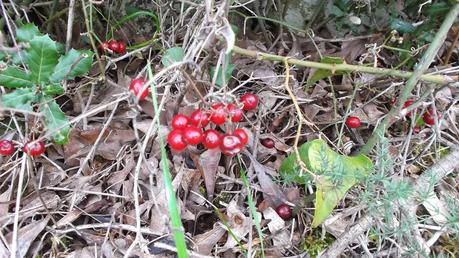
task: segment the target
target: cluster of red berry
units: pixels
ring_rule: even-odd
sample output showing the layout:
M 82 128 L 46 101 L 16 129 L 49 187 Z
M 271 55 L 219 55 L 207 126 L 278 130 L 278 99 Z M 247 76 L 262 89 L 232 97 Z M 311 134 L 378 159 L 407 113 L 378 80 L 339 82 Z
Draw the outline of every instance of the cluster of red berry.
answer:
M 126 51 L 126 45 L 123 41 L 119 41 L 114 39 L 111 40 L 102 42 L 100 46 L 99 45 L 99 49 L 101 52 L 105 52 L 106 50 L 110 50 L 118 54 L 124 54 Z
M 431 126 L 435 124 L 435 119 L 433 110 L 430 108 L 428 108 L 424 114 L 423 113 L 422 118 L 425 123 L 426 124 L 431 125 Z M 415 101 L 415 100 L 410 99 L 406 101 L 405 101 L 403 105 L 403 109 L 407 108 L 412 105 Z M 437 110 L 436 115 L 436 119 L 439 120 L 440 118 L 441 117 L 439 112 Z M 407 117 L 411 117 L 412 115 L 412 111 L 411 111 L 406 114 Z
M 240 103 L 242 103 L 242 109 L 233 103 L 228 104 L 220 103 L 213 104 L 210 111 L 204 111 L 200 109 L 195 110 L 189 117 L 182 114 L 175 115 L 172 120 L 171 125 L 173 130 L 168 134 L 168 142 L 171 148 L 175 151 L 182 151 L 189 145 L 196 145 L 202 143 L 206 149 L 220 148 L 221 152 L 226 155 L 233 156 L 241 151 L 248 141 L 248 134 L 241 128 L 234 129 L 232 133 L 228 133 L 220 134 L 216 129 L 208 129 L 203 132 L 202 130 L 211 122 L 218 126 L 223 125 L 227 120 L 236 123 L 242 121 L 243 117 L 243 111 L 250 111 L 257 107 L 259 100 L 255 94 L 247 93 L 240 98 Z
M 23 146 L 22 150 L 30 156 L 38 156 L 44 153 L 45 151 L 45 146 L 44 142 L 40 141 L 29 141 Z M 9 140 L 0 140 L 0 155 L 7 156 L 11 155 L 15 152 L 15 147 L 13 142 Z

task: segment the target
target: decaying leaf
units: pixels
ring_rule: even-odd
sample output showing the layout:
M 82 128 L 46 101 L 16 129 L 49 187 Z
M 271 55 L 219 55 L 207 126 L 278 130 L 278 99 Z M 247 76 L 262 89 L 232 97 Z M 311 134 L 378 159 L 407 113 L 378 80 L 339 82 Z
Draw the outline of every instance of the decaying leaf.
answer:
M 35 239 L 47 225 L 50 218 L 50 216 L 42 220 L 30 223 L 19 229 L 18 233 L 17 244 L 17 254 L 13 257 L 25 257 L 32 243 Z M 13 231 L 5 237 L 11 246 Z

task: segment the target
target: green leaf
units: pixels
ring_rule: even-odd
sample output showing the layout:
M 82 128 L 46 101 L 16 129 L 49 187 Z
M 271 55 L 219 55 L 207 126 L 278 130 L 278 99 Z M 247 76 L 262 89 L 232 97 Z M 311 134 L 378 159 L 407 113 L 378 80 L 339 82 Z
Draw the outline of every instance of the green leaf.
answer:
M 8 88 L 30 87 L 34 85 L 34 84 L 31 80 L 31 75 L 22 70 L 18 68 L 12 67 L 11 66 L 0 72 L 0 85 L 4 86 Z
M 17 29 L 16 33 L 16 39 L 20 42 L 28 42 L 32 40 L 35 36 L 37 36 L 41 35 L 41 34 L 38 29 L 34 24 L 31 23 L 23 25 Z
M 40 106 L 40 110 L 43 115 L 45 119 L 46 128 L 48 132 L 52 132 L 51 136 L 55 143 L 60 144 L 66 144 L 68 141 L 68 137 L 70 129 L 69 122 L 64 113 L 60 108 L 53 98 L 49 97 L 45 97 L 43 101 Z
M 411 23 L 398 19 L 393 19 L 390 25 L 390 27 L 392 30 L 396 30 L 401 33 L 410 33 L 415 31 L 416 27 L 414 27 Z
M 312 223 L 312 227 L 316 227 L 322 223 L 331 213 L 338 203 L 344 196 L 347 191 L 354 185 L 367 176 L 373 166 L 371 160 L 367 157 L 363 155 L 349 157 L 339 154 L 334 151 L 321 139 L 317 139 L 302 145 L 299 149 L 301 159 L 310 171 L 317 175 L 316 186 L 316 194 L 314 218 Z M 298 173 L 298 169 L 295 168 L 296 158 L 295 154 L 293 154 L 283 161 L 280 168 L 281 177 L 286 174 Z M 299 177 L 299 183 L 304 183 L 306 178 L 311 177 L 304 171 L 303 176 Z
M 182 47 L 174 47 L 166 50 L 161 60 L 161 63 L 166 67 L 168 67 L 177 62 L 181 62 L 183 60 L 184 56 L 184 51 Z
M 49 80 L 49 76 L 53 73 L 54 68 L 58 62 L 58 52 L 56 44 L 48 35 L 43 36 L 35 36 L 30 42 L 30 47 L 26 53 L 26 57 L 28 65 L 32 73 L 32 79 L 37 83 L 45 82 Z
M 22 65 L 22 63 L 26 61 L 26 56 L 25 51 L 21 50 L 19 51 L 15 51 L 17 52 L 12 53 L 12 60 L 11 60 L 14 65 Z
M 52 82 L 59 82 L 66 78 L 72 81 L 76 77 L 86 74 L 89 70 L 91 68 L 94 54 L 92 51 L 86 50 L 79 50 L 71 49 L 67 54 L 60 57 L 57 65 L 55 66 L 54 71 L 49 79 Z
M 235 65 L 231 63 L 231 53 L 225 55 L 225 62 L 224 60 L 225 65 L 224 80 L 223 79 L 223 75 L 221 67 L 218 71 L 217 78 L 215 84 L 220 87 L 226 85 L 231 78 L 232 73 L 235 69 Z M 212 66 L 211 68 L 210 66 L 210 72 L 211 78 L 213 78 L 215 74 L 216 70 L 216 67 Z
M 306 172 L 300 173 L 300 168 L 297 162 L 296 154 L 293 154 L 288 157 L 282 161 L 279 171 L 280 175 L 285 183 L 289 184 L 293 183 L 302 184 L 306 184 L 312 180 L 312 178 L 309 173 Z M 307 157 L 307 151 L 311 142 L 307 142 L 299 147 L 298 150 L 301 157 Z
M 19 88 L 14 91 L 10 93 L 4 94 L 0 97 L 0 106 L 3 106 L 18 109 L 30 111 L 32 111 L 32 104 L 36 99 L 35 93 L 35 89 L 31 88 Z
M 318 81 L 325 78 L 329 77 L 333 75 L 341 75 L 347 73 L 344 71 L 334 71 L 322 69 L 318 69 L 318 70 L 314 72 L 314 73 L 308 81 L 307 84 L 308 86 L 312 85 Z M 321 63 L 332 64 L 343 64 L 344 62 L 343 58 L 338 57 L 334 57 L 326 56 L 321 59 Z
M 48 84 L 50 85 L 46 85 L 43 87 L 43 91 L 45 95 L 61 95 L 65 93 L 65 91 L 63 87 L 59 84 Z

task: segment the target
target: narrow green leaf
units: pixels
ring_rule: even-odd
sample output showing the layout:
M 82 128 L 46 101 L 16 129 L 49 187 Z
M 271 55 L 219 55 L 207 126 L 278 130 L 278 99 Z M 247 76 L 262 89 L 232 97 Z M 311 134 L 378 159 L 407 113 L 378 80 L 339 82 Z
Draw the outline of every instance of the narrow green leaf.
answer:
M 18 109 L 30 111 L 32 111 L 32 104 L 36 99 L 35 93 L 35 89 L 31 88 L 19 88 L 13 91 L 13 92 L 1 95 L 0 100 L 0 106 L 8 107 Z
M 16 39 L 20 42 L 28 42 L 32 40 L 35 36 L 37 36 L 41 35 L 41 34 L 38 29 L 34 24 L 30 23 L 28 24 L 26 24 L 19 27 L 16 32 Z
M 49 80 L 52 82 L 59 82 L 66 78 L 72 81 L 76 77 L 86 74 L 89 70 L 91 68 L 94 54 L 92 51 L 86 50 L 79 50 L 71 49 L 67 54 L 60 57 L 57 65 L 55 66 L 54 71 Z
M 168 67 L 177 62 L 179 62 L 183 61 L 184 55 L 184 51 L 182 47 L 174 47 L 166 50 L 161 60 L 161 63 L 166 67 Z
M 2 71 L 0 69 L 0 85 L 10 88 L 30 87 L 34 85 L 35 84 L 31 81 L 31 77 L 30 74 L 29 74 L 24 71 L 20 69 L 15 67 L 9 66 L 9 67 Z
M 410 23 L 400 19 L 393 19 L 390 25 L 390 27 L 392 30 L 396 30 L 401 33 L 410 33 L 415 31 L 416 29 L 417 28 Z
M 58 52 L 56 44 L 48 35 L 43 36 L 35 36 L 30 42 L 30 46 L 26 53 L 26 57 L 28 65 L 32 73 L 32 78 L 34 82 L 38 83 L 45 82 L 49 80 L 49 76 L 53 73 L 54 68 L 58 62 Z
M 43 115 L 45 119 L 46 128 L 48 132 L 53 132 L 51 136 L 54 142 L 58 144 L 66 144 L 68 140 L 68 137 L 70 129 L 69 122 L 64 113 L 60 108 L 53 98 L 49 97 L 45 97 L 43 101 L 40 106 L 40 110 Z

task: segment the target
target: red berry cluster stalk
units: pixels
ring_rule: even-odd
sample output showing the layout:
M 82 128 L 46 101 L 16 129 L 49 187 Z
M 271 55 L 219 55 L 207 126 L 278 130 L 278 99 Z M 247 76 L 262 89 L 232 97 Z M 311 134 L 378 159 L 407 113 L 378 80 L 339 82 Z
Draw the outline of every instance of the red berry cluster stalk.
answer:
M 182 114 L 175 115 L 171 122 L 172 131 L 168 134 L 168 143 L 173 150 L 178 152 L 183 150 L 189 145 L 197 145 L 201 143 L 205 148 L 210 149 L 219 148 L 222 153 L 229 156 L 232 156 L 240 152 L 248 142 L 248 136 L 244 129 L 238 128 L 230 133 L 222 133 L 214 129 L 206 128 L 211 122 L 217 126 L 221 126 L 227 122 L 232 123 L 236 123 L 243 120 L 243 112 L 255 109 L 257 107 L 259 99 L 255 94 L 247 93 L 240 98 L 241 108 L 233 102 L 228 104 L 222 103 L 213 104 L 209 110 L 205 110 L 197 109 L 188 117 Z
M 44 153 L 45 151 L 45 146 L 44 142 L 40 141 L 29 141 L 23 146 L 22 150 L 30 156 L 35 157 L 33 156 L 38 156 Z M 0 155 L 3 156 L 8 156 L 13 154 L 15 150 L 15 147 L 12 141 L 8 140 L 0 140 Z
M 110 50 L 113 52 L 118 54 L 122 54 L 126 53 L 126 45 L 123 41 L 119 41 L 114 39 L 111 40 L 102 42 L 99 48 L 101 52 L 107 52 L 105 51 Z

